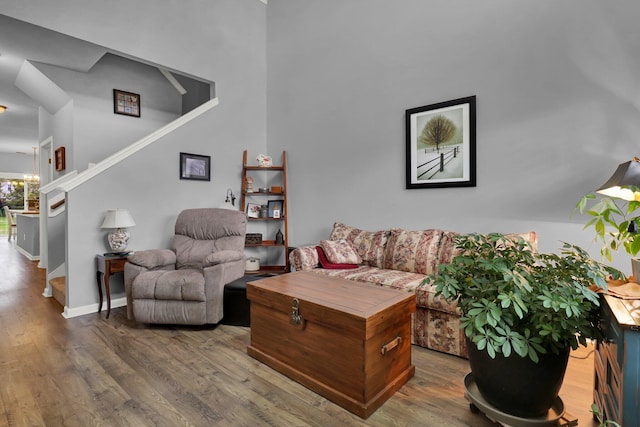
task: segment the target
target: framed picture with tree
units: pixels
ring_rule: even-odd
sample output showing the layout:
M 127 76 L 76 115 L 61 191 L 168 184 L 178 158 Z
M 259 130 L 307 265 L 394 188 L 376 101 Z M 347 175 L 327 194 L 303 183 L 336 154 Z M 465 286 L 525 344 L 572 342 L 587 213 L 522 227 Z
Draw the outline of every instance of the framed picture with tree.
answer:
M 406 110 L 405 116 L 406 126 L 406 189 L 454 187 L 472 187 L 476 185 L 476 130 L 475 95 Z

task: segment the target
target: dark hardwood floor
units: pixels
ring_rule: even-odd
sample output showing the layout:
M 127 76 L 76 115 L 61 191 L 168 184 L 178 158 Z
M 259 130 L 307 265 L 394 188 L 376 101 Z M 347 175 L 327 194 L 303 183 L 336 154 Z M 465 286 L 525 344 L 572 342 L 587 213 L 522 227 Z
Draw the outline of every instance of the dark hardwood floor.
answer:
M 0 244 L 0 415 L 0 426 L 366 426 L 496 426 L 481 414 L 472 414 L 464 397 L 463 378 L 469 370 L 466 360 L 413 346 L 412 354 L 416 375 L 367 420 L 363 420 L 246 355 L 249 328 L 228 326 L 196 327 L 171 327 L 140 325 L 127 321 L 125 308 L 113 309 L 108 321 L 103 313 L 65 319 L 61 316 L 62 308 L 53 298 L 43 298 L 45 273 L 15 250 L 14 243 L 1 239 Z M 573 354 L 587 359 L 572 358 L 563 388 L 560 394 L 568 411 L 578 418 L 580 426 L 595 426 L 589 410 L 592 397 L 593 377 L 593 357 L 587 348 Z

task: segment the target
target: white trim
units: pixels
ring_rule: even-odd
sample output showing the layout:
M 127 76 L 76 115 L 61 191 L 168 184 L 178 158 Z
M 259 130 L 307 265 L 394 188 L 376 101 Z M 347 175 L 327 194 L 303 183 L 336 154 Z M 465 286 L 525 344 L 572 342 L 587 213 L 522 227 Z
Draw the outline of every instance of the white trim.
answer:
M 45 174 L 44 172 L 46 172 L 47 183 L 53 181 L 53 168 L 54 170 L 53 161 L 54 148 L 53 145 L 53 136 L 49 136 L 39 143 L 39 165 L 41 181 L 42 181 Z M 49 153 L 48 161 L 43 163 L 42 154 L 46 149 Z M 42 169 L 46 164 L 46 171 L 43 171 Z
M 118 163 L 133 154 L 163 137 L 178 128 L 203 114 L 218 104 L 218 98 L 213 98 L 205 103 L 152 133 L 98 163 L 95 167 L 87 169 L 80 173 L 74 178 L 64 182 L 57 186 L 58 190 L 68 192 Z
M 70 180 L 79 174 L 78 173 L 77 170 L 73 170 L 51 182 L 39 188 L 41 193 L 47 194 L 55 190 L 65 182 Z
M 99 303 L 95 303 L 71 309 L 65 306 L 62 316 L 67 319 L 84 315 L 91 314 L 96 315 L 98 310 Z M 111 304 L 111 309 L 126 306 L 126 297 L 120 297 L 122 298 L 112 299 Z M 103 303 L 103 310 L 100 312 L 102 313 L 106 311 L 106 300 Z
M 24 177 L 24 173 L 6 172 L 0 172 L 0 177 L 7 179 L 17 179 L 22 180 Z
M 17 251 L 26 257 L 31 261 L 35 261 L 40 259 L 39 255 L 32 255 L 22 248 L 20 246 L 16 245 L 15 248 Z
M 45 185 L 53 181 L 53 168 L 52 159 L 54 150 L 53 145 L 53 136 L 49 136 L 39 143 L 39 172 L 41 181 L 41 185 Z M 39 215 L 39 249 L 40 256 L 38 266 L 40 268 L 46 268 L 48 261 L 48 235 L 46 227 L 46 223 L 44 215 Z M 39 198 L 40 202 L 44 201 L 41 192 Z M 42 210 L 42 202 L 39 209 Z M 48 154 L 43 158 L 44 153 Z

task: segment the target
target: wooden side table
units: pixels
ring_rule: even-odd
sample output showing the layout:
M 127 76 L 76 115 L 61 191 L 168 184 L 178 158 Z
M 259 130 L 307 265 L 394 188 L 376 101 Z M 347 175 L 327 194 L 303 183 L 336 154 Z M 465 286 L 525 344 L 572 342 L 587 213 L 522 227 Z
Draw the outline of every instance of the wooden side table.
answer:
M 102 288 L 104 285 L 107 303 L 107 319 L 109 318 L 111 307 L 110 287 L 109 280 L 110 276 L 116 273 L 124 272 L 124 267 L 127 260 L 127 255 L 102 255 L 100 254 L 96 256 L 96 272 L 97 284 L 99 292 L 99 306 L 98 313 L 100 313 L 103 303 L 103 295 Z

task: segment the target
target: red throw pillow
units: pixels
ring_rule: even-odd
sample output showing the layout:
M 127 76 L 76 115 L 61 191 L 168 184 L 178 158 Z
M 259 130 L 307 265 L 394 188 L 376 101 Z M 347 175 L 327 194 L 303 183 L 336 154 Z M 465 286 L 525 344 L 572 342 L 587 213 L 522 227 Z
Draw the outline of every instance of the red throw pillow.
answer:
M 337 264 L 329 262 L 323 249 L 321 246 L 316 246 L 317 251 L 320 264 L 323 268 L 328 269 L 352 269 L 360 267 L 356 264 Z

